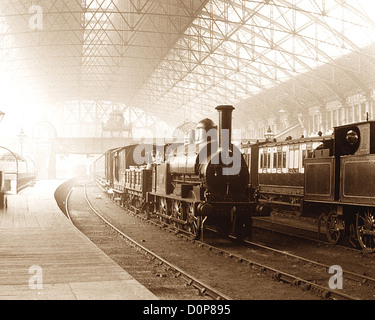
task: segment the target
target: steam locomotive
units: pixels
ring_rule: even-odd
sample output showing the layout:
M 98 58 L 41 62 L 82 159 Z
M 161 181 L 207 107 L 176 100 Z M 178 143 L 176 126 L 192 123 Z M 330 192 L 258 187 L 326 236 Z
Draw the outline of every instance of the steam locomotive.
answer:
M 240 150 L 231 143 L 232 123 L 232 106 L 223 105 L 216 108 L 219 114 L 219 129 L 211 119 L 205 119 L 199 122 L 195 133 L 188 133 L 183 144 L 161 145 L 132 145 L 110 150 L 95 161 L 93 170 L 96 181 L 104 187 L 115 200 L 125 207 L 130 207 L 137 212 L 144 211 L 154 214 L 164 222 L 174 224 L 178 228 L 185 230 L 197 238 L 202 235 L 203 225 L 208 224 L 214 226 L 222 233 L 227 234 L 231 233 L 240 239 L 251 235 L 251 217 L 255 209 L 254 202 L 249 199 L 249 169 Z
M 279 142 L 271 141 L 241 146 L 250 169 L 250 184 L 258 204 L 256 214 L 266 215 L 275 210 L 279 211 L 286 210 L 298 216 L 303 215 L 318 218 L 319 223 L 325 221 L 327 239 L 335 245 L 345 237 L 349 239 L 354 245 L 358 245 L 366 251 L 375 251 L 375 120 L 335 127 L 332 136 L 299 139 Z

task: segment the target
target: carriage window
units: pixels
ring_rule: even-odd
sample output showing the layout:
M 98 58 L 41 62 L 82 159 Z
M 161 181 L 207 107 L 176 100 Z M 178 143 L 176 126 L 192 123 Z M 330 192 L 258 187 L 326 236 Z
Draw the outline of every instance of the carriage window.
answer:
M 275 152 L 273 155 L 273 168 L 278 168 L 278 153 Z
M 277 168 L 282 168 L 283 164 L 282 159 L 282 152 L 278 152 L 277 154 L 278 160 L 278 164 Z
M 304 161 L 307 157 L 308 159 L 308 150 L 303 150 L 302 155 L 302 168 L 304 168 Z
M 299 167 L 299 150 L 295 150 L 294 153 L 295 157 L 294 162 L 294 169 L 298 169 Z
M 269 152 L 267 155 L 267 168 L 270 168 L 271 166 L 271 155 Z
M 290 169 L 294 168 L 294 150 L 290 150 L 289 157 L 289 167 Z
M 282 155 L 283 158 L 282 163 L 282 168 L 286 169 L 284 168 L 286 168 L 286 162 L 287 162 L 286 158 L 287 160 L 286 153 L 287 152 L 283 152 Z
M 267 168 L 267 153 L 264 153 L 264 159 L 263 168 Z
M 264 153 L 261 153 L 260 166 L 260 168 L 265 169 L 270 166 L 269 154 L 265 153 L 267 152 L 262 152 Z

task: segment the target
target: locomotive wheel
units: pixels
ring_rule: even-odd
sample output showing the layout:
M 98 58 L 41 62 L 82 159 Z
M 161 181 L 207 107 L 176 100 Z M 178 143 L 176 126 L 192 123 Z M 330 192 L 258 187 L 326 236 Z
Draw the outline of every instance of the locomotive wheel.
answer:
M 124 198 L 123 205 L 124 208 L 126 209 L 130 209 L 130 200 L 131 202 L 130 197 L 127 193 Z
M 201 227 L 201 217 L 199 217 L 195 216 L 195 207 L 194 203 L 190 203 L 188 207 L 187 218 L 187 227 L 189 232 L 193 235 L 195 239 L 198 239 L 200 237 Z
M 178 219 L 183 220 L 184 218 L 184 209 L 183 204 L 182 202 L 178 200 L 174 200 L 172 206 L 172 216 Z M 183 227 L 182 226 L 181 223 L 174 221 L 174 225 L 179 228 Z
M 328 215 L 326 225 L 326 233 L 328 241 L 332 244 L 336 244 L 341 240 L 343 233 L 343 232 L 339 227 L 340 219 L 335 211 L 331 211 Z
M 125 200 L 126 202 L 125 198 L 125 195 L 121 196 L 121 200 L 120 203 L 121 207 L 123 207 L 124 209 L 125 205 Z
M 365 208 L 360 211 L 356 216 L 356 225 L 357 239 L 362 249 L 367 252 L 375 252 L 375 212 L 374 208 Z
M 134 200 L 134 207 L 139 210 L 139 211 L 136 213 L 141 212 L 142 206 L 142 201 L 137 197 L 135 197 Z
M 351 223 L 349 227 L 349 235 L 348 239 L 351 244 L 354 248 L 358 248 L 359 246 L 359 244 L 357 238 L 356 226 L 352 223 Z
M 160 201 L 159 208 L 159 212 L 164 215 L 169 215 L 169 210 L 167 200 L 165 198 L 161 198 Z M 160 221 L 165 223 L 169 223 L 169 219 L 161 216 L 159 216 Z

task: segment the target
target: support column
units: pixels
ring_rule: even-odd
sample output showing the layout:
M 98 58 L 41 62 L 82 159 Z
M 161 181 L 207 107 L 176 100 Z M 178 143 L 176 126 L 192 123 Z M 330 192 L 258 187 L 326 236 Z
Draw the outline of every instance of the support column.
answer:
M 324 135 L 328 130 L 327 129 L 327 111 L 325 107 L 326 106 L 322 106 L 319 110 L 320 120 L 319 130 L 317 131 L 321 131 Z

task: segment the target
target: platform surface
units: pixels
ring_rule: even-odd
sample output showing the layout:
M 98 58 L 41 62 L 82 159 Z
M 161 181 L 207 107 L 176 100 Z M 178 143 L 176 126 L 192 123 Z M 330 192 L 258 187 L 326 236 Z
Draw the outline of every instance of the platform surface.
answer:
M 39 181 L 34 187 L 25 189 L 21 194 L 8 196 L 8 210 L 0 210 L 0 300 L 14 299 L 19 300 L 29 299 L 48 300 L 102 300 L 111 299 L 134 300 L 153 300 L 158 298 L 144 287 L 93 244 L 88 238 L 75 228 L 59 209 L 54 198 L 54 191 L 64 181 Z

